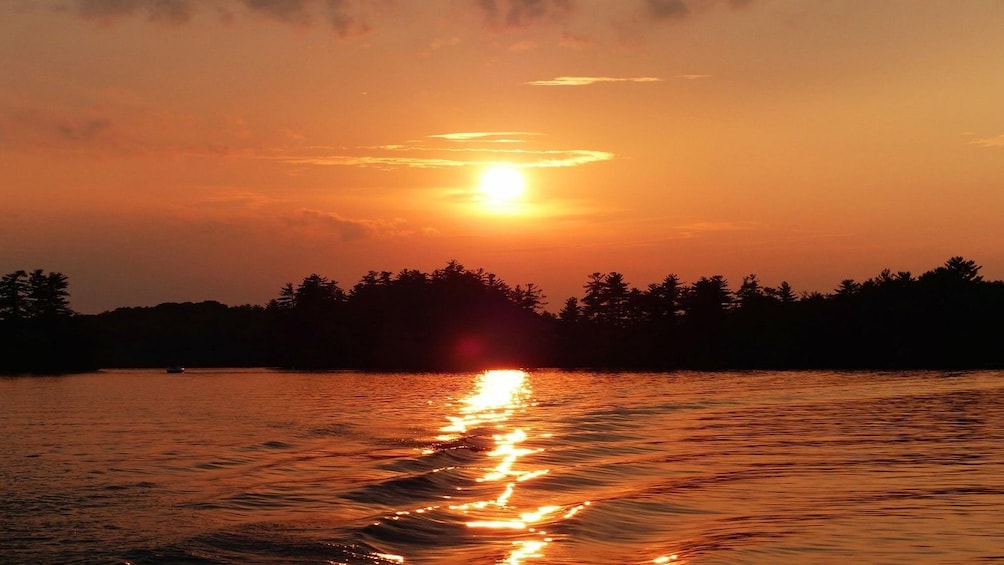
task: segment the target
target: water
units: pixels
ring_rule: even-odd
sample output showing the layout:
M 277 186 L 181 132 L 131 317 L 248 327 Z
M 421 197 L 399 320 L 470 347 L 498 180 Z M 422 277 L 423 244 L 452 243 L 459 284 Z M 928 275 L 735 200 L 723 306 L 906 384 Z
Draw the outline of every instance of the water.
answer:
M 824 563 L 968 563 L 1004 559 L 1004 372 L 935 373 L 602 373 L 541 371 L 447 374 L 286 373 L 263 370 L 193 370 L 180 376 L 153 371 L 115 371 L 79 376 L 0 379 L 0 563 L 292 563 L 439 564 Z

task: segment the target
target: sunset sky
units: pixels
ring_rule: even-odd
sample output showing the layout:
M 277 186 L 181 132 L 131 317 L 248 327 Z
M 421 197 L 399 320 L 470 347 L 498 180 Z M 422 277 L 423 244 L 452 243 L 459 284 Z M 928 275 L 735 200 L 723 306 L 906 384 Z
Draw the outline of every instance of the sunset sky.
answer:
M 1004 1 L 992 0 L 14 0 L 0 3 L 0 273 L 39 268 L 69 275 L 72 307 L 85 313 L 171 301 L 219 300 L 228 304 L 264 304 L 283 284 L 316 272 L 351 288 L 367 270 L 437 269 L 451 259 L 496 273 L 511 284 L 533 282 L 542 287 L 553 311 L 569 296 L 580 296 L 588 273 L 618 271 L 640 289 L 674 272 L 685 282 L 720 273 L 735 287 L 752 271 L 768 286 L 787 280 L 798 290 L 830 292 L 842 278 L 868 279 L 886 267 L 920 274 L 956 254 L 977 260 L 989 279 L 1004 279 Z M 502 203 L 478 190 L 484 170 L 502 164 L 521 173 L 526 189 L 514 200 Z

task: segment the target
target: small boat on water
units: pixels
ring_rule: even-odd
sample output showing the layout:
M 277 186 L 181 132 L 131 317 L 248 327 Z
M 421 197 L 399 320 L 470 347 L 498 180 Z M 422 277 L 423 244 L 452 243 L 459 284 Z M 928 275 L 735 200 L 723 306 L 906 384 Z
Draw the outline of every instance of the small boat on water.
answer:
M 169 366 L 166 371 L 168 373 L 183 373 L 185 372 L 185 368 L 181 366 Z

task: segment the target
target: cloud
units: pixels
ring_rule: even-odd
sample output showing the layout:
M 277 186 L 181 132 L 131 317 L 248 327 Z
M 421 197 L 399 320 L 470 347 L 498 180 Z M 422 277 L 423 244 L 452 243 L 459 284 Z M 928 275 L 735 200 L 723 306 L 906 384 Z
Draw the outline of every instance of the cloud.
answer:
M 242 15 L 258 16 L 284 24 L 303 27 L 318 23 L 325 24 L 343 38 L 367 35 L 375 29 L 373 22 L 379 16 L 410 18 L 426 11 L 425 5 L 449 5 L 449 9 L 432 8 L 438 18 L 446 20 L 451 24 L 457 21 L 454 3 L 481 15 L 486 26 L 491 29 L 504 32 L 524 29 L 537 25 L 559 25 L 563 27 L 575 23 L 576 14 L 585 14 L 586 9 L 578 10 L 579 0 L 465 0 L 441 0 L 437 3 L 395 0 L 66 0 L 70 12 L 86 19 L 106 24 L 122 18 L 142 18 L 152 22 L 176 25 L 188 23 L 202 13 L 207 13 L 221 24 L 238 22 Z M 754 0 L 634 0 L 630 2 L 609 3 L 622 14 L 610 16 L 608 23 L 617 26 L 624 16 L 631 14 L 639 21 L 658 22 L 681 20 L 719 5 L 738 8 L 751 4 Z M 592 44 L 591 40 L 564 29 L 560 45 L 567 48 L 581 48 Z M 515 50 L 533 48 L 535 44 L 525 39 L 512 44 Z M 454 44 L 435 42 L 433 48 Z
M 986 147 L 1004 147 L 1004 133 L 995 137 L 987 138 L 977 139 L 970 141 L 970 144 L 978 145 Z
M 677 78 L 688 80 L 697 80 L 702 79 L 709 78 L 713 75 L 707 74 L 684 74 L 682 75 L 677 75 Z
M 646 13 L 651 20 L 660 21 L 682 19 L 691 15 L 695 9 L 702 9 L 711 7 L 718 4 L 725 4 L 734 9 L 741 8 L 751 4 L 754 0 L 643 0 Z
M 376 3 L 360 0 L 242 0 L 243 5 L 250 10 L 276 19 L 283 22 L 299 25 L 310 25 L 317 19 L 325 20 L 339 36 L 346 37 L 364 35 L 372 31 L 367 16 L 369 6 Z
M 109 23 L 116 19 L 128 17 L 144 17 L 150 21 L 177 24 L 187 23 L 201 10 L 213 11 L 225 21 L 233 21 L 232 7 L 242 6 L 247 12 L 264 16 L 288 24 L 304 26 L 312 24 L 316 21 L 325 21 L 339 35 L 345 37 L 367 34 L 371 28 L 367 17 L 370 10 L 380 3 L 374 0 L 242 0 L 220 4 L 207 3 L 196 0 L 76 0 L 76 13 L 86 19 Z
M 101 131 L 111 127 L 111 121 L 103 118 L 97 118 L 73 122 L 67 121 L 62 121 L 55 126 L 59 132 L 64 138 L 75 141 L 92 139 Z
M 535 133 L 515 131 L 501 131 L 499 132 L 464 132 L 440 134 L 428 135 L 427 138 L 438 138 L 462 142 L 470 141 L 474 140 L 500 142 L 498 141 L 511 142 L 518 142 L 522 140 L 517 140 L 507 139 L 511 136 L 519 137 L 523 136 L 540 135 Z
M 288 225 L 301 227 L 320 226 L 333 230 L 343 241 L 350 241 L 368 238 L 384 238 L 423 235 L 435 235 L 439 231 L 429 227 L 418 229 L 408 227 L 406 221 L 400 218 L 390 220 L 378 219 L 354 219 L 346 218 L 336 213 L 310 209 L 301 209 L 295 215 L 286 218 Z
M 484 13 L 486 22 L 490 27 L 499 28 L 521 28 L 545 19 L 562 19 L 572 11 L 573 5 L 572 0 L 476 0 L 478 6 Z
M 82 142 L 90 142 L 100 137 L 102 141 L 109 142 L 109 135 L 100 135 L 112 128 L 112 122 L 109 118 L 99 115 L 84 115 L 60 114 L 35 108 L 15 108 L 0 112 L 0 146 L 27 148 L 79 147 Z
M 690 9 L 684 0 L 646 0 L 646 8 L 648 15 L 655 19 L 660 20 L 674 18 L 681 18 L 690 14 Z
M 297 24 L 309 24 L 312 18 L 306 0 L 242 0 L 242 3 L 249 9 L 254 12 L 258 12 L 285 22 Z
M 330 155 L 328 156 L 304 156 L 281 158 L 282 161 L 292 164 L 305 164 L 325 166 L 344 166 L 388 168 L 437 168 L 458 167 L 467 165 L 468 163 L 461 161 L 445 159 L 396 157 L 364 156 Z
M 544 158 L 529 166 L 543 168 L 566 167 L 579 166 L 595 162 L 610 160 L 614 158 L 614 154 L 605 151 L 585 150 L 570 150 L 568 151 L 548 151 L 540 152 L 536 153 Z
M 107 22 L 115 18 L 127 16 L 143 15 L 150 20 L 176 24 L 184 23 L 190 20 L 196 10 L 194 0 L 79 0 L 76 11 L 84 18 Z
M 382 168 L 386 169 L 403 168 L 432 169 L 436 168 L 477 167 L 495 165 L 503 162 L 510 163 L 510 159 L 461 159 L 391 156 L 378 156 L 320 155 L 318 156 L 298 156 L 281 158 L 282 161 L 292 164 L 303 164 L 323 166 L 342 166 Z M 534 168 L 572 167 L 614 159 L 614 154 L 605 151 L 583 150 L 515 151 L 497 151 L 511 156 L 515 159 L 520 159 L 519 166 Z M 404 150 L 423 150 L 421 149 L 409 148 Z M 452 151 L 445 149 L 441 151 Z
M 525 84 L 536 86 L 582 86 L 591 85 L 599 83 L 610 83 L 627 82 L 642 83 L 661 82 L 663 79 L 655 77 L 609 77 L 587 76 L 561 76 L 553 79 L 533 81 L 528 82 Z
M 687 238 L 693 238 L 704 234 L 720 232 L 746 231 L 758 228 L 758 224 L 749 222 L 707 221 L 674 226 L 678 233 L 678 237 Z
M 312 148 L 316 153 L 275 157 L 264 157 L 299 165 L 370 167 L 387 169 L 406 168 L 425 169 L 492 166 L 503 163 L 530 168 L 574 167 L 613 159 L 615 154 L 605 151 L 582 149 L 537 149 L 501 146 L 500 142 L 511 144 L 522 143 L 522 139 L 511 139 L 515 136 L 540 135 L 524 132 L 458 132 L 426 136 L 434 145 L 428 145 L 423 139 L 408 143 L 355 148 L 365 154 L 354 154 L 350 151 L 321 147 Z M 430 156 L 407 155 L 408 153 L 424 153 Z

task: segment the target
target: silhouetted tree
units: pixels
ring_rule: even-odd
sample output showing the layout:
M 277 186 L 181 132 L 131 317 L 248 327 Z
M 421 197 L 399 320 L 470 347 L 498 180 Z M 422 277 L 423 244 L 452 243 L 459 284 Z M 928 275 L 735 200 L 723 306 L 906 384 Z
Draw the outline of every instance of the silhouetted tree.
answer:
M 626 324 L 629 318 L 630 308 L 630 293 L 628 285 L 622 273 L 612 272 L 604 274 L 598 272 L 590 274 L 584 288 L 586 293 L 582 300 L 583 314 L 589 320 L 607 325 L 622 326 Z
M 972 260 L 968 260 L 960 256 L 955 256 L 947 260 L 944 266 L 936 268 L 930 275 L 937 277 L 941 276 L 959 281 L 965 283 L 977 283 L 982 282 L 983 277 L 977 273 L 983 268 Z
M 740 288 L 736 291 L 735 296 L 741 307 L 745 308 L 752 307 L 759 305 L 770 299 L 770 296 L 765 288 L 760 283 L 755 273 L 744 277 Z
M 575 323 L 579 321 L 581 312 L 577 298 L 573 297 L 566 298 L 563 308 L 559 311 L 559 320 L 565 323 Z
M 310 274 L 295 289 L 290 282 L 281 288 L 278 298 L 271 300 L 266 309 L 271 319 L 273 354 L 279 365 L 309 369 L 336 367 L 345 365 L 347 347 L 344 314 L 346 295 L 336 282 L 316 274 Z
M 782 281 L 777 288 L 768 287 L 764 289 L 765 294 L 772 299 L 782 303 L 789 304 L 797 301 L 797 297 L 790 284 L 786 281 Z
M 717 368 L 726 365 L 726 351 L 727 345 L 725 319 L 733 304 L 733 298 L 726 279 L 720 275 L 709 277 L 702 277 L 685 290 L 682 301 L 686 316 L 684 322 L 682 335 L 685 340 L 685 352 L 689 363 L 701 368 Z
M 676 274 L 670 274 L 665 277 L 661 283 L 650 285 L 648 289 L 648 295 L 651 299 L 649 313 L 651 319 L 661 321 L 672 320 L 677 317 L 681 307 L 680 302 L 682 291 L 679 279 Z
M 76 318 L 68 303 L 68 278 L 61 273 L 37 269 L 30 272 L 19 270 L 0 277 L 0 372 L 11 373 L 21 372 L 50 373 L 68 372 L 94 369 L 91 340 Z
M 542 290 L 533 283 L 528 283 L 524 288 L 518 284 L 511 289 L 506 290 L 506 288 L 500 279 L 489 278 L 486 282 L 489 288 L 499 288 L 500 283 L 507 294 L 509 300 L 518 306 L 532 312 L 539 312 L 547 303 L 543 301 L 544 297 Z
M 28 287 L 27 274 L 23 269 L 4 275 L 0 279 L 0 320 L 18 320 L 28 317 Z
M 27 308 L 29 317 L 40 317 L 67 316 L 71 314 L 68 302 L 68 278 L 61 273 L 55 272 L 46 273 L 40 269 L 36 269 L 28 275 Z
M 685 311 L 689 319 L 719 320 L 734 302 L 726 279 L 720 275 L 709 277 L 702 277 L 690 286 L 683 295 L 682 300 Z
M 835 290 L 835 296 L 840 297 L 849 297 L 858 293 L 861 288 L 861 284 L 856 282 L 852 279 L 843 279 Z

